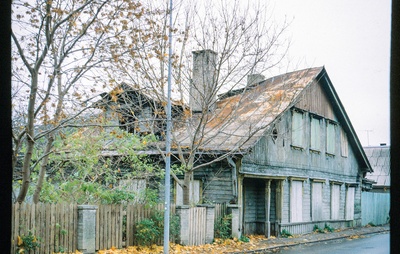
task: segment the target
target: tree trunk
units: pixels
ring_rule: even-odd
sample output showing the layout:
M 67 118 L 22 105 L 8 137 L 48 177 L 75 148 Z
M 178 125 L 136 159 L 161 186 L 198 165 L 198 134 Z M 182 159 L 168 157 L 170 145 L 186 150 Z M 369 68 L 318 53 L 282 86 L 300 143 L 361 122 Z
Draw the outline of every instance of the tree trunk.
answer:
M 182 195 L 183 193 L 183 205 L 190 205 L 190 195 L 191 191 L 190 188 L 190 184 L 193 179 L 193 172 L 191 169 L 190 171 L 186 171 L 184 175 L 184 181 Z
M 34 109 L 36 100 L 38 81 L 38 77 L 37 72 L 31 72 L 32 77 L 31 88 L 28 107 L 28 122 L 26 127 L 27 143 L 27 148 L 24 157 L 22 172 L 22 182 L 19 194 L 16 201 L 20 203 L 24 202 L 30 183 L 31 179 L 30 178 L 30 167 L 33 149 L 35 144 L 34 137 Z
M 51 133 L 50 136 L 48 139 L 46 147 L 44 153 L 44 157 L 42 161 L 39 173 L 38 180 L 35 191 L 33 197 L 33 201 L 36 205 L 39 201 L 40 195 L 41 189 L 42 191 L 43 184 L 45 177 L 48 161 L 50 151 L 54 140 L 54 137 Z

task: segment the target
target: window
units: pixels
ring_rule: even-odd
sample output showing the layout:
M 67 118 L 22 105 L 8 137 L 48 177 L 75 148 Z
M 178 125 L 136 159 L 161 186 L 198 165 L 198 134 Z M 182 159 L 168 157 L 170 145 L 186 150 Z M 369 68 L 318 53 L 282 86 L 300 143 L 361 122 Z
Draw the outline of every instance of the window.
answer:
M 340 205 L 340 185 L 338 184 L 332 184 L 331 187 L 331 219 L 339 219 Z
M 346 157 L 348 157 L 348 141 L 347 136 L 343 129 L 341 131 L 341 156 Z
M 131 179 L 127 180 L 119 180 L 119 188 L 122 190 L 126 190 L 134 193 L 134 202 L 141 203 L 145 201 L 145 192 L 147 183 L 147 179 Z
M 319 221 L 323 219 L 323 182 L 313 182 L 312 185 L 312 198 L 311 196 L 312 202 L 312 220 L 315 221 Z
M 303 113 L 298 111 L 293 110 L 292 113 L 292 146 L 299 147 L 304 147 L 303 140 L 304 135 L 303 130 L 304 126 L 303 121 Z
M 311 149 L 316 151 L 320 151 L 320 143 L 321 145 L 320 138 L 320 119 L 316 118 L 312 116 L 311 119 L 311 128 L 310 143 L 310 147 Z
M 334 155 L 335 153 L 335 124 L 329 121 L 327 121 L 326 142 L 326 153 Z
M 353 220 L 354 218 L 354 203 L 355 187 L 350 187 L 350 185 L 347 189 L 346 196 L 346 215 L 345 213 L 346 220 Z
M 302 212 L 303 208 L 302 204 L 303 200 L 303 192 L 302 188 L 303 182 L 301 181 L 293 181 L 295 180 L 291 181 L 290 192 L 290 221 L 293 222 L 301 222 L 302 220 Z
M 199 203 L 200 199 L 200 180 L 194 180 L 190 182 L 190 187 L 189 192 L 190 190 L 189 203 L 191 204 L 195 204 Z M 176 182 L 175 187 L 176 185 L 176 205 L 183 205 L 183 190 L 181 186 Z

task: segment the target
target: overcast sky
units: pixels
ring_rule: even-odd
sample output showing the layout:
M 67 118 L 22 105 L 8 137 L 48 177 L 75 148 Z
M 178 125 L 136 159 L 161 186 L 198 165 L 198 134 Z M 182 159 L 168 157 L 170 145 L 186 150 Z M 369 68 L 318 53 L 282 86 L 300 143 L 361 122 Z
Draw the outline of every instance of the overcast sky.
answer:
M 269 7 L 274 8 L 273 12 L 276 19 L 281 19 L 286 16 L 288 20 L 292 20 L 288 33 L 291 37 L 292 45 L 289 52 L 290 59 L 300 68 L 324 66 L 339 96 L 363 146 L 373 146 L 382 143 L 390 143 L 389 75 L 390 59 L 391 0 L 301 0 L 273 0 Z M 300 66 L 296 63 L 301 61 Z

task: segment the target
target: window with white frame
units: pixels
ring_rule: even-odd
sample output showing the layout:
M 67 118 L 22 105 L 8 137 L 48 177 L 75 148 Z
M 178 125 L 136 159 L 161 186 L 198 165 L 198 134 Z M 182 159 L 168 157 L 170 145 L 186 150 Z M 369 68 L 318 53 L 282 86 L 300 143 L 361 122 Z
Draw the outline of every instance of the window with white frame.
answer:
M 334 122 L 327 121 L 326 134 L 326 153 L 334 155 L 335 153 L 335 142 L 336 137 L 335 132 L 336 124 L 332 123 Z
M 341 156 L 346 157 L 348 157 L 348 141 L 347 136 L 344 130 L 342 128 L 341 133 Z
M 311 118 L 311 128 L 310 143 L 310 147 L 311 149 L 316 151 L 320 151 L 320 144 L 321 146 L 320 137 L 321 136 L 320 129 L 320 121 L 322 120 L 313 116 Z
M 346 197 L 346 210 L 345 214 L 346 220 L 353 220 L 354 218 L 354 205 L 355 191 L 355 187 L 353 187 L 349 186 L 348 188 L 347 186 Z
M 193 180 L 190 182 L 189 195 L 189 203 L 191 204 L 195 204 L 199 203 L 200 199 L 200 180 Z M 183 205 L 183 190 L 181 186 L 176 182 L 175 181 L 176 193 L 176 199 L 175 201 L 176 205 Z
M 323 219 L 323 182 L 312 182 L 312 198 L 311 196 L 312 202 L 312 220 L 315 221 L 319 221 Z
M 339 219 L 340 209 L 340 187 L 342 187 L 338 184 L 333 183 L 331 186 L 331 219 L 335 220 Z
M 303 112 L 302 112 L 294 110 L 292 112 L 292 130 L 291 128 L 292 134 L 292 146 L 303 148 L 304 147 L 304 143 L 303 138 L 304 140 L 304 123 L 303 119 L 304 115 Z
M 290 183 L 290 222 L 300 222 L 302 221 L 303 209 L 303 181 L 299 181 L 293 180 Z

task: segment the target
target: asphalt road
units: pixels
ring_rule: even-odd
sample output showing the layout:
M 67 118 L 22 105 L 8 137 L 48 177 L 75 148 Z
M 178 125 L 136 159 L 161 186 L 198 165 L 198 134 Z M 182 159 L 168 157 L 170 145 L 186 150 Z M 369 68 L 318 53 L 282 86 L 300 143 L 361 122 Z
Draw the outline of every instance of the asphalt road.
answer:
M 343 239 L 311 244 L 304 245 L 300 245 L 279 250 L 272 253 L 287 254 L 308 254 L 312 253 L 335 254 L 355 254 L 359 253 L 366 254 L 390 254 L 390 233 L 382 233 L 380 234 L 365 235 L 359 238 L 355 239 Z

